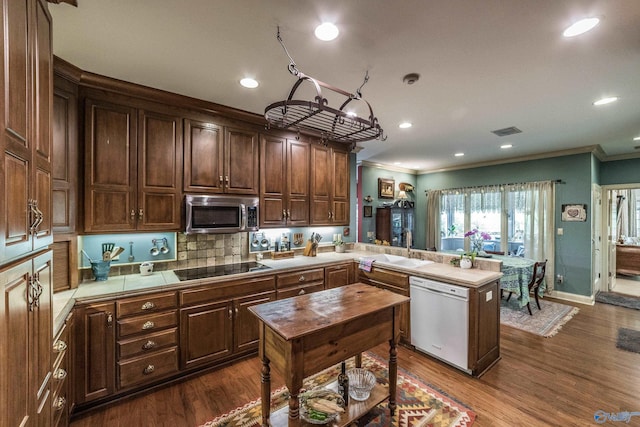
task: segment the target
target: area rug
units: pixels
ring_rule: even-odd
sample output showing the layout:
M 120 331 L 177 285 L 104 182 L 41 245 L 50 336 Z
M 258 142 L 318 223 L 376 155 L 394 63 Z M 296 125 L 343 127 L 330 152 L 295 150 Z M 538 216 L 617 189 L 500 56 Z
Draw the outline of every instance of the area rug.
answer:
M 630 329 L 626 328 L 619 328 L 617 340 L 616 347 L 631 352 L 640 353 L 640 331 Z
M 530 303 L 533 315 L 530 315 L 526 307 L 520 307 L 517 299 L 514 298 L 509 301 L 501 300 L 500 319 L 501 324 L 509 326 L 546 337 L 553 337 L 579 310 L 578 308 L 546 300 L 540 300 L 541 310 L 538 309 L 534 299 Z
M 598 302 L 630 308 L 640 310 L 640 298 L 616 293 L 612 292 L 601 292 L 603 291 L 597 293 L 595 300 Z
M 412 374 L 399 367 L 397 386 L 397 407 L 394 416 L 390 418 L 387 400 L 373 409 L 358 422 L 358 427 L 384 427 L 388 426 L 409 427 L 415 426 L 452 427 L 469 427 L 475 422 L 476 414 L 462 404 L 447 396 L 443 392 L 437 391 Z M 226 414 L 220 416 L 199 427 L 249 427 L 260 426 L 261 420 L 261 404 L 259 398 Z M 371 352 L 363 353 L 363 366 L 375 373 L 379 383 L 388 386 L 388 374 L 386 361 Z M 321 387 L 335 380 L 339 372 L 339 364 L 306 379 L 304 385 L 306 389 Z M 272 393 L 271 412 L 288 405 L 289 392 L 283 387 Z M 348 367 L 353 367 L 355 359 L 351 358 L 348 362 Z

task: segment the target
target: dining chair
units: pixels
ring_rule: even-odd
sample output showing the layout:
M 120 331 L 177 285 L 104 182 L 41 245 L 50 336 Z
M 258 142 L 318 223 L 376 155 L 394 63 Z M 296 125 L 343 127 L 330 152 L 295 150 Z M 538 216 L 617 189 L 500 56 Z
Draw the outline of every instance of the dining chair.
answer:
M 533 273 L 531 278 L 528 284 L 528 289 L 529 293 L 533 292 L 538 309 L 541 310 L 538 293 L 539 288 L 543 281 L 545 277 L 547 260 L 543 261 L 536 262 L 533 266 Z M 530 303 L 528 301 L 527 306 L 530 315 L 533 315 L 530 307 Z M 510 292 L 507 298 L 507 302 L 511 296 L 513 292 Z

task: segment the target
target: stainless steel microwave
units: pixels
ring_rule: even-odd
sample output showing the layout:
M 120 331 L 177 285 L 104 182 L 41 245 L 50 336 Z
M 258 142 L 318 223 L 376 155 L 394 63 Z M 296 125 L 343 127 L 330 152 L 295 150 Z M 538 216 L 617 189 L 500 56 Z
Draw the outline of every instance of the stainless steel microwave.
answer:
M 257 231 L 259 227 L 259 213 L 258 198 L 208 195 L 187 195 L 185 200 L 186 210 L 186 233 L 231 233 L 249 231 Z

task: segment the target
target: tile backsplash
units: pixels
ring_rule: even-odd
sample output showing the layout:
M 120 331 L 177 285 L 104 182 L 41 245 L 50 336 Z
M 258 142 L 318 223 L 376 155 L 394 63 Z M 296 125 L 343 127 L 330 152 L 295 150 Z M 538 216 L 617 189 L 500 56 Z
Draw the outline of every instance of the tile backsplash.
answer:
M 220 234 L 191 234 L 177 233 L 176 242 L 176 253 L 175 260 L 165 261 L 154 261 L 154 271 L 172 270 L 186 268 L 211 266 L 249 261 L 248 233 Z M 139 262 L 131 264 L 120 265 L 113 262 L 108 276 L 114 276 L 139 273 Z M 80 280 L 93 280 L 93 274 L 90 268 L 84 268 L 80 270 L 81 274 Z

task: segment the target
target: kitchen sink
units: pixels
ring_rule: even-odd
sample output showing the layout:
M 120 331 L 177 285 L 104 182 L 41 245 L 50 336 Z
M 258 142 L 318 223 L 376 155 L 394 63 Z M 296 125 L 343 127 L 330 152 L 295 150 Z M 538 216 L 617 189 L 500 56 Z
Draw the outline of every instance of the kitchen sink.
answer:
M 386 254 L 378 254 L 376 255 L 368 256 L 360 258 L 363 260 L 372 260 L 376 262 L 376 264 L 393 266 L 398 267 L 404 268 L 415 269 L 433 263 L 433 261 L 409 258 L 402 256 Z

